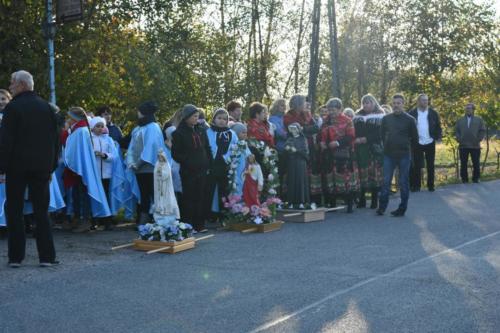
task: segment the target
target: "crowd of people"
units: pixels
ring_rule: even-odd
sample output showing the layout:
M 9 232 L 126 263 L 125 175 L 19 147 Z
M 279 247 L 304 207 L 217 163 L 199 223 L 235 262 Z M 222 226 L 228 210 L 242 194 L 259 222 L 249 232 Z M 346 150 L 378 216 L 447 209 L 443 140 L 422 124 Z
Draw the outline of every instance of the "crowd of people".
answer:
M 359 110 L 345 108 L 340 98 L 332 98 L 313 112 L 305 95 L 294 95 L 288 100 L 276 99 L 269 108 L 260 102 L 253 102 L 246 107 L 234 100 L 208 114 L 197 106 L 189 104 L 181 108 L 161 127 L 154 115 L 159 111 L 156 102 L 147 101 L 138 105 L 136 125 L 129 135 L 123 135 L 119 127 L 112 122 L 112 109 L 106 105 L 89 112 L 80 107 L 72 107 L 66 112 L 40 98 L 34 91 L 33 77 L 27 71 L 13 72 L 9 91 L 0 89 L 0 110 L 3 118 L 0 129 L 0 224 L 8 227 L 9 264 L 18 268 L 24 258 L 26 221 L 34 221 L 41 266 L 57 265 L 48 212 L 64 216 L 61 227 L 76 233 L 99 229 L 112 230 L 115 216 L 120 210 L 140 224 L 152 223 L 154 202 L 154 172 L 159 153 L 164 153 L 170 167 L 175 200 L 179 203 L 181 220 L 191 224 L 196 232 L 206 232 L 206 222 L 222 220 L 224 212 L 224 199 L 231 195 L 241 196 L 242 203 L 248 206 L 259 205 L 264 185 L 274 177 L 263 162 L 270 150 L 276 155 L 279 184 L 276 195 L 282 200 L 283 209 L 313 209 L 318 206 L 336 207 L 341 200 L 350 214 L 356 208 L 366 208 L 368 202 L 377 215 L 384 215 L 388 205 L 392 182 L 396 169 L 401 198 L 400 206 L 390 214 L 403 217 L 407 209 L 410 191 L 420 191 L 424 162 L 427 170 L 427 189 L 434 192 L 434 166 L 436 143 L 441 140 L 442 130 L 439 115 L 430 105 L 427 94 L 419 94 L 416 107 L 406 112 L 404 95 L 393 95 L 392 105 L 380 105 L 374 95 L 368 94 L 361 98 Z M 467 167 L 469 154 L 474 168 L 472 182 L 479 182 L 480 141 L 485 137 L 485 127 L 481 118 L 474 115 L 474 103 L 465 107 L 465 116 L 456 123 L 456 138 L 460 144 L 461 176 L 463 182 L 468 182 Z

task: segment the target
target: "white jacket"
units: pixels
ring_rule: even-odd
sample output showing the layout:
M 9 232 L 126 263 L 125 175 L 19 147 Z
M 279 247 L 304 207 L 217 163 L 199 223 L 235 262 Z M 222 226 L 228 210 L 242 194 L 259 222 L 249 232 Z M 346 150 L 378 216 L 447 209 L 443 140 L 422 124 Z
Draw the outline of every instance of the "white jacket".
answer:
M 100 152 L 106 154 L 106 159 L 96 155 L 97 168 L 102 180 L 103 179 L 111 179 L 112 173 L 113 159 L 117 158 L 116 153 L 116 148 L 114 142 L 110 136 L 106 134 L 102 134 L 98 136 L 93 133 L 92 134 L 93 147 L 95 152 L 99 151 Z

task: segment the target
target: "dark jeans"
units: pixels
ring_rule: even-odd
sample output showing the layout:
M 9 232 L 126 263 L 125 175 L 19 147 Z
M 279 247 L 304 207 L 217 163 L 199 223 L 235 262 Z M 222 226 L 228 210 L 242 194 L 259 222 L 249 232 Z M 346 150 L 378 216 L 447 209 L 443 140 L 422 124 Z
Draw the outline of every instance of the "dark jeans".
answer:
M 399 207 L 400 210 L 406 211 L 409 198 L 409 172 L 411 160 L 409 154 L 400 158 L 395 158 L 384 155 L 383 170 L 383 185 L 381 191 L 379 209 L 385 211 L 388 205 L 389 197 L 394 171 L 398 166 L 399 170 L 399 184 L 401 196 L 401 201 Z
M 8 253 L 9 261 L 19 263 L 23 261 L 25 257 L 25 245 L 26 241 L 24 217 L 23 218 L 24 198 L 26 187 L 28 187 L 33 207 L 34 217 L 37 223 L 36 242 L 40 262 L 50 262 L 54 261 L 56 256 L 48 213 L 49 201 L 49 182 L 51 175 L 49 172 L 42 172 L 17 170 L 6 173 L 6 213 L 8 232 Z
M 410 169 L 410 188 L 415 189 L 421 189 L 421 180 L 424 157 L 427 171 L 427 187 L 430 189 L 434 188 L 435 168 L 435 141 L 427 145 L 422 145 L 418 144 L 415 148 L 413 155 L 413 161 L 412 165 Z
M 140 192 L 141 199 L 139 207 L 140 214 L 141 213 L 149 214 L 154 194 L 154 178 L 153 173 L 137 173 L 136 176 Z
M 460 162 L 460 173 L 462 182 L 468 182 L 468 168 L 467 168 L 469 156 L 470 155 L 472 162 L 473 167 L 473 171 L 472 180 L 475 182 L 479 181 L 480 175 L 480 154 L 481 150 L 478 148 L 459 148 Z
M 81 218 L 88 221 L 91 217 L 91 213 L 90 200 L 86 186 L 84 185 L 81 177 L 79 175 L 77 184 L 72 187 L 73 212 L 75 218 Z
M 182 193 L 181 216 L 182 222 L 186 222 L 191 224 L 195 230 L 199 231 L 205 228 L 204 222 L 205 216 L 204 204 L 206 199 L 205 198 L 208 194 L 206 190 L 206 179 L 207 177 L 205 173 L 196 174 L 192 173 L 183 174 L 181 169 Z

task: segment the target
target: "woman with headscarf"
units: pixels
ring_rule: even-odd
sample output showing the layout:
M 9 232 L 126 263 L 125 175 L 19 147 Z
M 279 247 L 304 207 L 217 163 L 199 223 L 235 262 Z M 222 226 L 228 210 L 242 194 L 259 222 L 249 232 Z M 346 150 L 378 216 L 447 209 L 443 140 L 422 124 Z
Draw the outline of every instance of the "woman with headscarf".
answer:
M 199 115 L 199 111 L 197 107 L 188 103 L 182 108 L 179 125 L 176 130 L 172 133 L 172 157 L 180 166 L 180 174 L 183 192 L 180 210 L 181 210 L 181 220 L 191 224 L 196 232 L 206 232 L 204 220 L 206 215 L 205 210 L 207 172 L 210 166 L 210 159 L 211 151 L 206 132 L 198 123 Z
M 330 187 L 331 188 L 330 197 L 331 203 L 335 206 L 337 197 L 343 197 L 347 205 L 347 212 L 352 214 L 354 196 L 359 187 L 356 171 L 356 167 L 353 158 L 353 152 L 355 136 L 355 131 L 351 119 L 342 113 L 342 101 L 337 98 L 331 98 L 326 105 L 329 111 L 329 115 L 322 129 L 320 143 L 323 154 L 329 157 L 324 161 L 329 164 L 324 169 L 331 171 L 333 183 Z
M 162 131 L 154 115 L 158 110 L 158 106 L 153 101 L 148 101 L 139 105 L 137 112 L 138 118 L 137 125 L 133 130 L 131 136 L 131 141 L 127 152 L 126 163 L 129 168 L 134 171 L 140 191 L 139 220 L 139 224 L 151 223 L 152 219 L 150 212 L 153 203 L 154 187 L 153 189 L 154 181 L 153 176 L 154 172 L 154 168 L 157 161 L 159 151 L 162 150 L 166 153 L 166 148 Z
M 207 204 L 208 210 L 215 219 L 219 218 L 222 206 L 222 199 L 226 197 L 229 193 L 228 188 L 228 181 L 229 161 L 231 152 L 230 148 L 238 142 L 238 138 L 235 132 L 228 127 L 229 115 L 225 109 L 219 107 L 213 114 L 210 127 L 206 132 L 211 154 L 210 153 L 211 161 L 207 181 Z
M 378 204 L 378 195 L 382 182 L 383 143 L 380 133 L 381 125 L 384 112 L 373 95 L 369 94 L 362 97 L 361 102 L 362 107 L 357 111 L 353 121 L 356 130 L 355 149 L 355 153 L 360 183 L 360 194 L 357 207 L 362 208 L 366 207 L 366 192 L 371 192 L 371 203 L 370 208 L 376 209 Z

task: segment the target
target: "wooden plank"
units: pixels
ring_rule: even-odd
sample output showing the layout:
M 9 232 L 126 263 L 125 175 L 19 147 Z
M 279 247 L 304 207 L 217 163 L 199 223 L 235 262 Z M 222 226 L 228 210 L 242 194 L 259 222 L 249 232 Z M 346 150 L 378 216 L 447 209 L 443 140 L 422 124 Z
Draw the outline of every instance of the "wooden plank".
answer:
M 167 247 L 162 247 L 148 251 L 146 254 L 150 255 L 151 254 L 164 251 L 168 250 L 174 247 L 172 246 L 165 246 Z
M 134 243 L 127 243 L 129 244 L 125 244 L 117 246 L 111 248 L 112 251 L 124 248 L 126 248 L 134 246 Z
M 307 210 L 285 209 L 278 210 L 277 213 L 278 218 L 282 219 L 286 222 L 306 223 L 320 221 L 324 221 L 325 217 L 326 209 L 324 208 L 319 208 L 314 210 L 311 209 Z
M 282 221 L 275 221 L 275 222 L 263 224 L 255 225 L 257 224 L 247 223 L 230 223 L 226 228 L 227 230 L 234 231 L 239 231 L 243 233 L 247 233 L 254 232 L 262 233 L 281 229 L 281 227 L 283 223 Z
M 214 237 L 214 234 L 209 234 L 211 235 L 207 235 L 202 237 L 195 238 L 195 241 L 198 241 L 208 239 Z
M 141 251 L 147 251 L 153 253 L 159 252 L 164 253 L 176 253 L 185 250 L 190 249 L 195 247 L 195 238 L 191 237 L 182 241 L 176 242 L 147 241 L 141 240 L 134 240 L 134 249 Z
M 250 228 L 242 230 L 241 229 L 241 233 L 245 233 L 258 232 L 259 230 L 259 228 L 257 227 L 253 227 L 255 228 Z
M 332 212 L 344 209 L 347 207 L 345 206 L 339 206 L 335 207 L 326 209 L 326 212 Z

